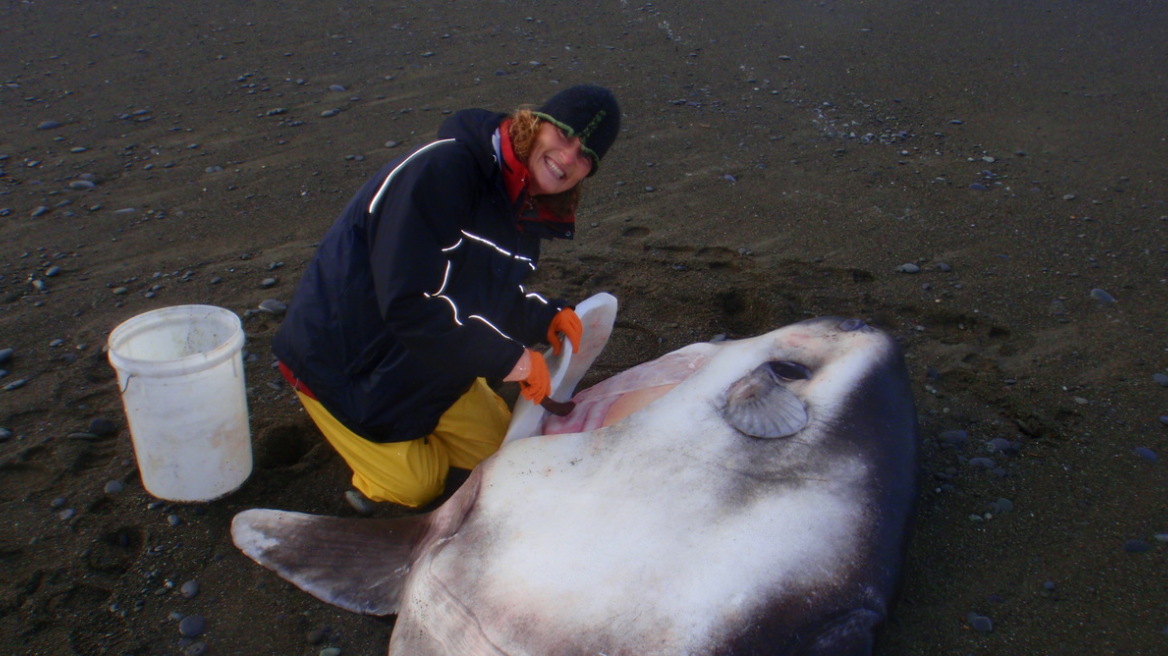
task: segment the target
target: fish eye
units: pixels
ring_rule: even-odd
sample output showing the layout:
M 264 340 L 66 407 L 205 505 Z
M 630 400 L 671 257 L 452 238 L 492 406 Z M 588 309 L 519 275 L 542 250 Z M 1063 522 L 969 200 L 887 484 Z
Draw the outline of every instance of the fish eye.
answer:
M 778 377 L 784 380 L 790 381 L 799 380 L 805 380 L 811 378 L 811 372 L 809 368 L 799 363 L 790 361 L 772 361 L 767 363 L 771 372 Z

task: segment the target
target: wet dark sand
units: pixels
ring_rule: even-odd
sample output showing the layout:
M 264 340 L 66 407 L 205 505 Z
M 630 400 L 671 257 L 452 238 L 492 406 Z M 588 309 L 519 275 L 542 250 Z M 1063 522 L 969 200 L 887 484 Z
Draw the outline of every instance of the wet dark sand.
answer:
M 610 290 L 623 302 L 619 325 L 594 376 L 604 376 L 696 340 L 753 335 L 814 314 L 859 315 L 897 334 L 906 346 L 921 418 L 924 483 L 902 596 L 880 641 L 879 654 L 1151 654 L 1168 652 L 1168 624 L 1166 466 L 1132 452 L 1139 446 L 1168 457 L 1168 392 L 1152 376 L 1168 371 L 1166 220 L 1167 9 L 1157 3 L 827 2 L 811 5 L 744 0 L 698 11 L 691 3 L 537 3 L 533 2 L 156 4 L 131 0 L 119 3 L 6 3 L 0 45 L 0 347 L 15 350 L 0 398 L 0 503 L 0 636 L 15 652 L 31 654 L 180 654 L 185 649 L 173 613 L 207 617 L 207 654 L 315 654 L 326 644 L 356 655 L 383 653 L 392 624 L 327 607 L 244 558 L 229 542 L 228 521 L 240 509 L 260 506 L 345 515 L 346 469 L 320 441 L 269 364 L 275 317 L 259 314 L 246 320 L 256 472 L 239 493 L 205 506 L 154 504 L 141 485 L 103 343 L 115 324 L 150 308 L 208 302 L 243 313 L 267 298 L 287 300 L 313 245 L 358 185 L 401 149 L 428 140 L 447 112 L 474 105 L 504 110 L 583 81 L 609 85 L 623 102 L 625 131 L 589 187 L 576 242 L 548 247 L 536 289 L 572 299 Z M 118 421 L 117 435 L 92 441 L 67 438 L 102 417 Z M 967 431 L 962 448 L 937 439 L 946 430 Z M 970 612 L 992 619 L 992 633 L 970 628 Z M 190 579 L 202 588 L 192 600 L 177 592 Z M 1014 443 L 1007 454 L 987 451 L 995 438 Z M 313 646 L 306 636 L 325 627 L 329 637 Z M 126 484 L 119 495 L 102 491 L 111 479 Z M 91 173 L 94 190 L 69 188 Z M 968 462 L 991 457 L 997 472 Z

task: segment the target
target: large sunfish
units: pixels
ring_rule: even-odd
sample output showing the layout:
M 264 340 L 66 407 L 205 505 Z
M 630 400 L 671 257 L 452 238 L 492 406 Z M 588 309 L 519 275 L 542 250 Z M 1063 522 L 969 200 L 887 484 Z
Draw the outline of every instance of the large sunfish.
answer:
M 448 501 L 432 513 L 398 519 L 340 519 L 273 510 L 249 510 L 235 516 L 233 540 L 250 557 L 323 601 L 363 614 L 398 614 L 388 650 L 392 656 L 565 655 L 647 656 L 781 654 L 850 656 L 871 653 L 874 631 L 886 617 L 900 574 L 909 521 L 916 494 L 916 415 L 902 355 L 892 337 L 856 319 L 817 318 L 749 339 L 694 344 L 629 370 L 576 395 L 571 415 L 543 420 L 540 435 L 507 441 Z

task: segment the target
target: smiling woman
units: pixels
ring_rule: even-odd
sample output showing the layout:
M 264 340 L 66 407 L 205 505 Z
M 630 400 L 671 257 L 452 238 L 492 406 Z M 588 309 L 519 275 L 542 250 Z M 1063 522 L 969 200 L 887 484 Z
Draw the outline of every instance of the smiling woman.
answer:
M 522 109 L 506 115 L 476 108 L 457 112 L 443 123 L 434 142 L 420 146 L 384 167 L 358 191 L 324 238 L 304 274 L 272 346 L 283 372 L 321 432 L 354 471 L 349 499 L 359 509 L 370 509 L 369 499 L 422 507 L 442 492 L 449 467 L 471 469 L 497 449 L 506 432 L 511 412 L 485 382 L 489 379 L 518 382 L 524 397 L 537 404 L 549 393 L 548 367 L 534 345 L 547 341 L 559 352 L 566 338 L 578 349 L 583 329 L 569 303 L 527 291 L 522 283 L 536 268 L 542 239 L 573 238 L 581 181 L 594 173 L 619 132 L 620 112 L 613 94 L 601 86 L 579 85 L 561 91 L 536 110 Z

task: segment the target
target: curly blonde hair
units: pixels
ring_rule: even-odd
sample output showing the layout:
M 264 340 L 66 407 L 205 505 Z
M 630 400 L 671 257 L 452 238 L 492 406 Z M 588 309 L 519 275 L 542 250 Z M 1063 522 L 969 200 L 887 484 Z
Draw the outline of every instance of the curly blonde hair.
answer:
M 510 115 L 511 120 L 509 131 L 513 149 L 517 157 L 526 165 L 539 130 L 539 126 L 543 121 L 529 109 L 519 109 Z M 560 216 L 574 216 L 581 197 L 582 182 L 570 189 L 558 194 L 534 196 L 532 201 Z

